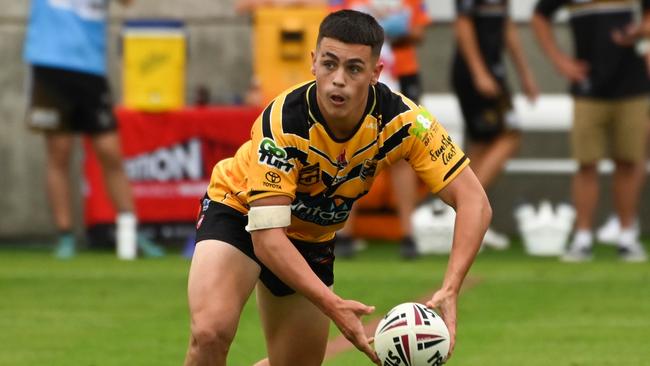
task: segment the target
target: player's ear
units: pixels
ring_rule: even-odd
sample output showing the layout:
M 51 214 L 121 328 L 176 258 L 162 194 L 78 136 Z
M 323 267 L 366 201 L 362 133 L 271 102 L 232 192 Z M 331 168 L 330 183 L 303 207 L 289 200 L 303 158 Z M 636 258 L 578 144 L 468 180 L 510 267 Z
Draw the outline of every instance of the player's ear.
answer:
M 316 55 L 314 50 L 312 50 L 310 54 L 311 54 L 312 63 L 311 66 L 311 72 L 315 77 L 316 69 Z
M 376 85 L 378 83 L 380 75 L 383 70 L 384 66 L 384 64 L 382 60 L 378 60 L 375 65 L 372 75 L 371 82 L 372 85 Z

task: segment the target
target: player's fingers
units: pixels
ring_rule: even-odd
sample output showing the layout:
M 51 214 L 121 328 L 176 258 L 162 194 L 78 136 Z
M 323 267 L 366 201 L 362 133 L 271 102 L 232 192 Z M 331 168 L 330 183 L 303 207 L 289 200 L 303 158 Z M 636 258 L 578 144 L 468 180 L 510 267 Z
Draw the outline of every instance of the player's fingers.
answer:
M 452 343 L 451 341 L 450 346 L 446 360 L 450 360 L 448 359 L 451 358 L 453 354 L 455 346 L 455 342 L 452 338 Z
M 347 339 L 359 350 L 366 354 L 374 363 L 379 364 L 379 360 L 374 349 L 370 345 L 370 340 L 366 336 L 362 328 L 356 332 L 352 331 Z
M 378 357 L 376 353 L 368 343 L 363 344 L 359 349 L 367 355 L 375 364 L 380 365 L 380 363 Z
M 374 312 L 375 311 L 375 307 L 362 304 L 363 303 L 358 303 L 356 308 L 354 310 L 355 314 L 360 316 L 363 315 L 368 315 Z

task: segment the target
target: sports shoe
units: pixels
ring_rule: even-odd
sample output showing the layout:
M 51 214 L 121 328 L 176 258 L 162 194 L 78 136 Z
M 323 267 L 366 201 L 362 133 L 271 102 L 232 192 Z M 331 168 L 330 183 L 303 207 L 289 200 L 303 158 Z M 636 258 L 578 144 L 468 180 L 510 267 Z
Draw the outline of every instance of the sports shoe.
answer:
M 400 254 L 402 258 L 408 260 L 413 259 L 419 256 L 414 240 L 410 236 L 406 236 L 401 240 L 400 245 Z
M 491 228 L 488 228 L 484 236 L 483 241 L 483 245 L 492 249 L 499 250 L 503 250 L 507 249 L 510 245 L 510 241 L 508 237 L 504 234 L 500 233 L 496 231 Z
M 565 254 L 561 256 L 560 260 L 564 262 L 582 262 L 591 261 L 593 258 L 592 243 L 591 239 L 587 240 L 583 236 L 579 235 L 575 235 L 572 242 L 569 247 Z
M 76 255 L 75 240 L 74 235 L 70 234 L 64 234 L 59 237 L 54 253 L 54 256 L 59 259 L 70 259 Z
M 619 245 L 618 250 L 619 260 L 626 262 L 645 262 L 648 260 L 646 252 L 644 246 L 640 242 L 636 241 L 630 245 Z
M 606 221 L 596 232 L 596 238 L 598 242 L 603 244 L 610 245 L 617 245 L 618 240 L 621 233 L 621 228 L 619 218 L 615 215 L 611 215 Z M 638 237 L 639 229 L 639 222 L 637 218 L 634 223 L 633 228 L 636 232 Z
M 160 246 L 156 244 L 141 234 L 139 234 L 137 238 L 137 247 L 142 253 L 144 257 L 155 258 L 160 257 L 164 257 L 165 253 L 164 249 Z
M 561 261 L 566 262 L 582 262 L 591 261 L 593 258 L 593 254 L 591 246 L 585 247 L 572 246 L 566 253 L 560 257 Z
M 354 245 L 354 239 L 347 235 L 337 234 L 335 242 L 334 251 L 335 257 L 342 258 L 352 258 L 356 253 Z

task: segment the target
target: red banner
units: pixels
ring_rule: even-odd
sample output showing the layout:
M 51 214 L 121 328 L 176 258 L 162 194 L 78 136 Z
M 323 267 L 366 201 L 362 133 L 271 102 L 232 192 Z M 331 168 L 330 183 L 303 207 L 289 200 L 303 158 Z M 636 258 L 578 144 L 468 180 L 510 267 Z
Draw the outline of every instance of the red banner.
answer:
M 199 200 L 206 191 L 213 165 L 218 161 L 234 154 L 239 146 L 250 137 L 250 128 L 261 110 L 256 108 L 232 107 L 208 107 L 161 113 L 146 113 L 123 109 L 116 109 L 125 167 L 133 190 L 138 218 L 141 223 L 194 222 Z M 84 168 L 85 174 L 85 221 L 88 226 L 114 222 L 115 212 L 105 190 L 100 167 L 89 142 L 84 141 L 85 155 Z

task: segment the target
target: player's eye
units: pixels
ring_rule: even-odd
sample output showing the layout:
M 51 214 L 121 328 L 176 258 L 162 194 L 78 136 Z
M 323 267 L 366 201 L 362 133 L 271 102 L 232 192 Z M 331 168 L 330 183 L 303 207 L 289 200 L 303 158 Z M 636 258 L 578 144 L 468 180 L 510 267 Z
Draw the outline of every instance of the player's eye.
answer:
M 362 72 L 363 68 L 359 66 L 355 65 L 351 65 L 348 69 L 352 74 L 356 74 Z
M 322 64 L 325 68 L 329 70 L 333 70 L 336 66 L 336 64 L 332 61 L 323 61 Z

